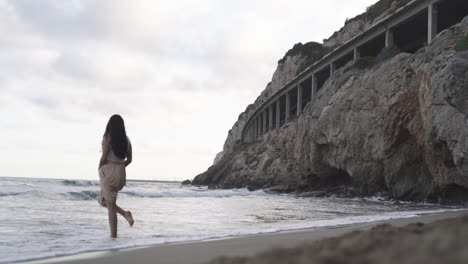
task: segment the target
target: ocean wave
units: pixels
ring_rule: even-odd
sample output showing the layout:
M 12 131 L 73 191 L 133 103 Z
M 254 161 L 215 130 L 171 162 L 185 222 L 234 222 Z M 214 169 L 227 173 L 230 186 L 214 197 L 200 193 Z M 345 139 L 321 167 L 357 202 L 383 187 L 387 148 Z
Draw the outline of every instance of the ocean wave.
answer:
M 0 197 L 16 196 L 25 197 L 26 199 L 49 198 L 55 194 L 53 193 L 52 193 L 36 190 L 25 190 L 27 191 L 13 192 L 4 192 L 0 193 Z
M 63 180 L 62 183 L 63 185 L 70 186 L 95 186 L 99 185 L 99 182 L 86 181 L 70 180 Z
M 257 191 L 249 191 L 246 189 L 224 190 L 175 190 L 162 191 L 158 192 L 134 191 L 122 191 L 121 194 L 130 196 L 134 197 L 153 198 L 223 198 L 239 196 L 263 196 L 267 194 L 261 190 Z
M 175 189 L 156 191 L 128 190 L 125 189 L 118 194 L 131 197 L 152 198 L 220 198 L 237 197 L 260 196 L 268 195 L 261 190 L 257 191 L 248 191 L 247 189 L 227 190 L 181 190 Z M 93 200 L 98 198 L 99 194 L 99 190 L 94 190 L 68 191 L 52 191 L 28 190 L 30 191 L 18 192 L 0 192 L 0 197 L 11 196 L 29 196 L 34 198 L 49 199 L 57 199 L 86 200 Z
M 99 194 L 99 192 L 98 191 L 84 190 L 86 191 L 76 192 L 68 192 L 67 195 L 74 199 L 79 200 L 93 200 L 98 198 Z
M 20 196 L 27 197 L 27 199 L 39 199 L 37 198 L 44 199 L 53 200 L 66 198 L 74 200 L 91 200 L 96 199 L 99 195 L 99 191 L 86 190 L 82 191 L 74 192 L 51 192 L 35 190 L 28 190 L 30 191 L 16 192 L 0 192 L 0 197 L 15 196 Z
M 0 197 L 12 196 L 16 196 L 22 194 L 21 192 L 0 192 Z

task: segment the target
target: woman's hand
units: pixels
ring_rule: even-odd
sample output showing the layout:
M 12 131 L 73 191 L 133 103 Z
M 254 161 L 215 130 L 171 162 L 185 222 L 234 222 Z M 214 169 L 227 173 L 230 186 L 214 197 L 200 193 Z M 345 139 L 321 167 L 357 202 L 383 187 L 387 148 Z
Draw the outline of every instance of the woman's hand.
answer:
M 127 155 L 127 157 L 124 164 L 125 164 L 125 168 L 126 167 L 132 162 L 132 146 L 129 142 L 129 147 Z

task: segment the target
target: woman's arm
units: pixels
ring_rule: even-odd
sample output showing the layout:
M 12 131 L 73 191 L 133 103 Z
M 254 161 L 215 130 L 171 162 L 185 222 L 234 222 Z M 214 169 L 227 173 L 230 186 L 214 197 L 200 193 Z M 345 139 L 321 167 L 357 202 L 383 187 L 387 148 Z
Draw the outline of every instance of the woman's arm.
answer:
M 124 164 L 125 164 L 125 168 L 126 167 L 132 162 L 132 146 L 133 145 L 129 144 L 129 147 L 126 160 Z
M 105 164 L 107 160 L 107 156 L 110 150 L 110 137 L 106 136 L 104 136 L 102 143 L 102 153 L 99 164 L 99 169 Z

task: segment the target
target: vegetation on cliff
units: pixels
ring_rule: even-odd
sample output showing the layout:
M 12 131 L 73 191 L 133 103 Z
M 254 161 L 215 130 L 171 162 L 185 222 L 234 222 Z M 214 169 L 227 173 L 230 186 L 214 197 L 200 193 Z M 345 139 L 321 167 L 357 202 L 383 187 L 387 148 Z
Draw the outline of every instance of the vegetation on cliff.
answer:
M 403 6 L 410 2 L 412 0 L 381 0 L 376 3 L 368 7 L 367 6 L 366 12 L 363 13 L 353 18 L 346 21 L 345 25 L 353 21 L 360 20 L 368 21 L 372 21 L 383 13 L 391 7 L 394 2 L 396 3 L 396 8 L 402 7 Z
M 468 50 L 468 35 L 465 36 L 461 38 L 461 39 L 457 41 L 455 48 L 456 51 L 459 52 Z
M 352 69 L 356 68 L 360 69 L 364 69 L 374 65 L 376 58 L 371 56 L 365 56 L 367 57 L 362 57 L 356 60 L 353 64 L 349 66 L 344 69 L 344 72 L 347 72 Z
M 362 57 L 358 59 L 352 64 L 346 67 L 344 70 L 345 73 L 352 69 L 356 68 L 359 69 L 365 69 L 382 62 L 395 56 L 401 53 L 401 50 L 397 47 L 393 45 L 394 46 L 387 47 L 382 50 L 376 57 L 370 56 L 368 56 Z
M 278 61 L 279 65 L 280 64 L 284 63 L 288 57 L 293 57 L 299 55 L 305 58 L 305 62 L 304 62 L 302 67 L 299 68 L 297 74 L 303 71 L 307 67 L 317 61 L 321 59 L 321 58 L 332 50 L 332 48 L 325 47 L 321 44 L 316 42 L 310 42 L 303 44 L 300 42 L 293 46 L 293 48 L 287 51 L 283 58 Z

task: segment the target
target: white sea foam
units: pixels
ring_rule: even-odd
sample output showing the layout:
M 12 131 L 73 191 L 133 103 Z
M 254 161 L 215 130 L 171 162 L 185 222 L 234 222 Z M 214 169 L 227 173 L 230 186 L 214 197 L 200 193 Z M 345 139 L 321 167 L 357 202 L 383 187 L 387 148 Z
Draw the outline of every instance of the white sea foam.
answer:
M 263 196 L 267 194 L 261 190 L 251 192 L 246 189 L 222 190 L 211 190 L 198 188 L 196 189 L 187 189 L 179 188 L 179 189 L 155 191 L 122 191 L 121 194 L 126 195 L 139 197 L 154 198 L 195 198 L 199 197 L 214 198 L 221 198 L 237 196 Z

